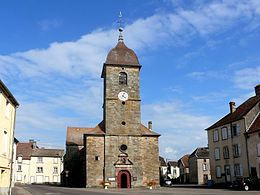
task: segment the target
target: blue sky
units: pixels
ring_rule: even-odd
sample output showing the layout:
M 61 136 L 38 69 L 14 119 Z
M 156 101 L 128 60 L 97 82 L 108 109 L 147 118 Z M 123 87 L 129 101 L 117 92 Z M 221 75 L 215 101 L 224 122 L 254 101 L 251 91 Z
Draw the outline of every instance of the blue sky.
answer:
M 142 122 L 146 125 L 149 120 L 153 120 L 153 129 L 160 134 L 160 154 L 168 159 L 177 159 L 187 153 L 191 153 L 196 147 L 207 146 L 207 136 L 204 129 L 229 112 L 228 101 L 235 101 L 238 106 L 249 97 L 254 95 L 254 86 L 260 82 L 260 1 L 256 0 L 219 1 L 193 0 L 182 1 L 178 0 L 128 0 L 122 1 L 116 0 L 104 1 L 98 0 L 92 1 L 52 0 L 36 1 L 32 0 L 18 1 L 0 1 L 0 23 L 1 27 L 0 36 L 0 77 L 14 94 L 20 104 L 17 115 L 16 136 L 21 142 L 30 139 L 37 139 L 39 146 L 65 148 L 66 126 L 72 126 L 93 127 L 102 120 L 102 80 L 100 76 L 103 64 L 110 49 L 116 45 L 118 36 L 117 27 L 117 19 L 120 9 L 123 13 L 124 25 L 124 40 L 127 46 L 134 49 L 142 66 L 141 73 L 141 100 Z

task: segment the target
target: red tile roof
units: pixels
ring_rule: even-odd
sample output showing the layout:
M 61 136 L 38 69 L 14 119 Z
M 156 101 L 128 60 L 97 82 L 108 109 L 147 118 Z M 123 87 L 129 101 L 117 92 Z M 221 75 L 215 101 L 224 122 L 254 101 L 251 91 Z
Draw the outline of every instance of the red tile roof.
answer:
M 18 142 L 17 145 L 16 159 L 18 156 L 22 156 L 24 160 L 30 160 L 31 155 L 33 151 L 33 144 L 34 144 L 33 142 L 25 143 Z
M 253 133 L 258 132 L 260 131 L 260 114 L 259 114 L 249 129 L 247 133 L 249 134 Z
M 184 155 L 181 159 L 178 160 L 178 164 L 181 163 L 182 163 L 183 167 L 188 168 L 189 166 L 189 154 Z
M 260 101 L 260 95 L 257 95 L 250 98 L 243 103 L 238 107 L 237 108 L 233 113 L 230 113 L 225 116 L 214 124 L 206 129 L 206 130 L 210 130 L 211 129 L 216 128 L 223 125 L 228 124 L 230 123 L 241 119 Z

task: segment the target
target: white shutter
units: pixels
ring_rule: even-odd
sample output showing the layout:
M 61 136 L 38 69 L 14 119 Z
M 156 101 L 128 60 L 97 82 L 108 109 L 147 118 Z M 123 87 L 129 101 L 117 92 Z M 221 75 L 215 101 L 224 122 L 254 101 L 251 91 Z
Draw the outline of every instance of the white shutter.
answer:
M 228 128 L 228 138 L 231 138 L 232 133 L 231 132 L 231 128 Z
M 241 156 L 241 148 L 239 143 L 237 147 L 238 147 L 238 156 Z

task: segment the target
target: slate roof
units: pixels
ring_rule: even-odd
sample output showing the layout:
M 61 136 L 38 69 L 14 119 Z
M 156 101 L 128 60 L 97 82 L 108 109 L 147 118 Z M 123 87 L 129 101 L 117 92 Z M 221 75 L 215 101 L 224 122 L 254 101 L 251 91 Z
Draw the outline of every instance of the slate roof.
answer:
M 220 126 L 234 122 L 241 119 L 260 101 L 260 95 L 257 95 L 250 98 L 243 103 L 238 107 L 236 109 L 233 113 L 230 113 L 228 114 L 218 121 L 211 126 L 206 129 L 207 130 L 208 130 L 219 127 Z
M 177 167 L 178 166 L 178 162 L 176 161 L 168 161 L 168 164 L 167 162 L 168 166 Z
M 194 156 L 199 159 L 204 159 L 209 158 L 209 148 L 207 147 L 198 147 L 200 148 L 196 148 L 193 153 L 189 156 L 189 158 L 194 157 Z
M 17 107 L 18 105 L 19 107 L 19 103 L 18 102 L 9 90 L 1 80 L 0 81 L 0 92 L 2 91 L 5 95 L 12 103 L 13 105 Z
M 260 114 L 259 114 L 253 123 L 250 127 L 247 133 L 249 134 L 257 132 L 260 132 Z
M 160 166 L 167 166 L 165 159 L 163 157 L 159 156 Z
M 60 149 L 49 149 L 37 148 L 33 150 L 31 156 L 38 157 L 62 157 L 64 154 L 64 150 Z

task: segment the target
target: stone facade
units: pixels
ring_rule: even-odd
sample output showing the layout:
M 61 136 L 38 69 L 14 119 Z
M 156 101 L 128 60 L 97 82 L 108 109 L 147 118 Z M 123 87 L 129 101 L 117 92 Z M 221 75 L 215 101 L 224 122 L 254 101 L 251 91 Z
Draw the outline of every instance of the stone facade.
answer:
M 85 181 L 83 181 L 87 187 L 102 187 L 104 183 L 109 184 L 109 187 L 126 188 L 147 186 L 149 182 L 159 184 L 159 157 L 158 138 L 160 135 L 147 128 L 141 124 L 140 97 L 140 71 L 141 67 L 137 57 L 133 51 L 125 46 L 121 39 L 116 46 L 110 51 L 104 64 L 101 77 L 104 79 L 104 88 L 103 121 L 94 128 L 85 128 L 69 127 L 67 130 L 67 138 L 66 143 L 67 147 L 66 162 L 68 166 L 64 168 L 72 175 L 75 164 L 69 161 L 72 155 L 85 160 L 77 161 L 83 163 L 85 167 Z M 80 153 L 76 153 L 79 147 L 83 147 Z M 76 154 L 85 155 L 83 158 Z M 70 148 L 77 148 L 74 151 Z M 75 151 L 75 155 L 70 153 Z M 119 95 L 123 93 L 122 97 Z
M 256 92 L 256 95 L 243 102 L 239 107 L 235 108 L 234 106 L 234 102 L 231 102 L 233 108 L 229 107 L 231 112 L 207 129 L 208 135 L 208 142 L 210 153 L 211 172 L 212 178 L 216 183 L 228 183 L 233 181 L 237 177 L 247 177 L 251 176 L 260 177 L 259 166 L 259 158 L 257 148 L 258 144 L 260 144 L 259 134 L 260 130 L 260 94 Z

